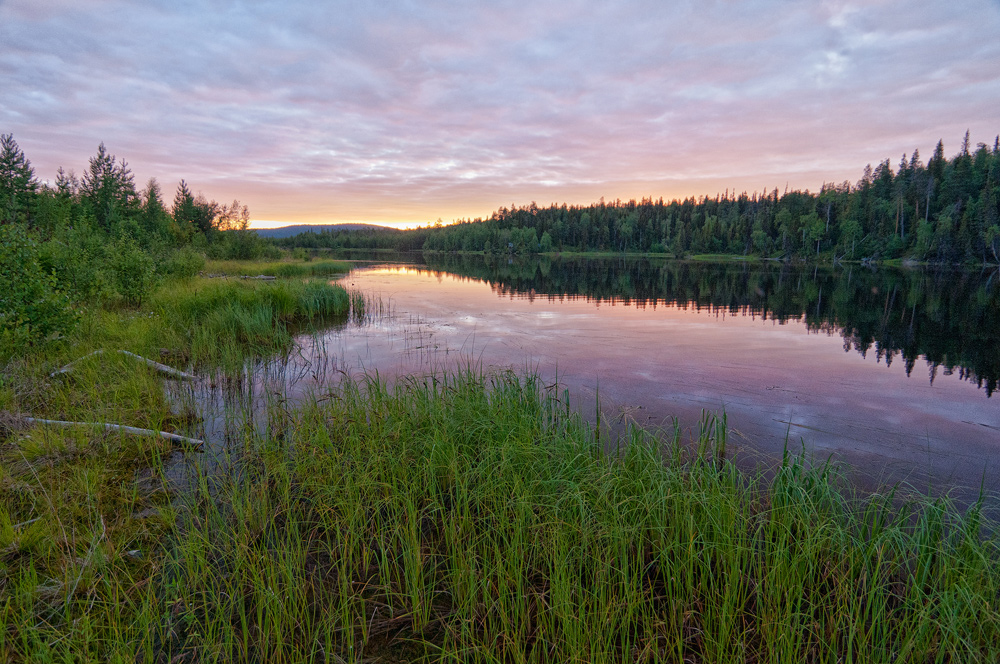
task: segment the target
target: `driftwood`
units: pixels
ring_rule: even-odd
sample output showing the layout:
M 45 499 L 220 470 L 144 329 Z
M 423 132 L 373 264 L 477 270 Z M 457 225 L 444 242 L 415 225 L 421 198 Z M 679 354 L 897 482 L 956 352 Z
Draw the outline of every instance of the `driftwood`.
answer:
M 125 350 L 113 351 L 133 358 L 145 363 L 159 372 L 170 377 L 182 380 L 197 380 L 197 376 L 154 361 Z M 94 355 L 104 354 L 105 350 L 99 349 L 81 357 L 74 361 L 51 373 L 51 377 L 71 372 L 76 364 L 85 359 Z
M 244 275 L 240 277 L 245 280 L 249 279 L 254 280 L 272 281 L 277 278 L 274 276 L 259 275 L 253 276 Z
M 70 427 L 100 427 L 107 431 L 118 431 L 131 434 L 160 437 L 185 447 L 190 447 L 197 451 L 202 451 L 204 443 L 202 440 L 190 438 L 167 432 L 107 423 L 99 423 L 77 422 L 50 420 L 30 417 L 23 417 L 24 421 L 31 424 L 40 424 L 65 428 Z

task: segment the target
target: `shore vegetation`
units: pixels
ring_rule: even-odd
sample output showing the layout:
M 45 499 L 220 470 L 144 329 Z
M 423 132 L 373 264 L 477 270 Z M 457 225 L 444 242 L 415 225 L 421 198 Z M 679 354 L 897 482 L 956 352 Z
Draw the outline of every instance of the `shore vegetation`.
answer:
M 171 450 L 163 441 L 83 433 L 73 440 L 38 429 L 9 434 L 3 448 L 0 535 L 3 554 L 0 655 L 32 661 L 178 661 L 787 662 L 995 661 L 1000 654 L 998 546 L 976 508 L 961 515 L 944 500 L 898 503 L 891 494 L 855 497 L 836 481 L 835 469 L 788 456 L 772 476 L 746 474 L 724 459 L 726 424 L 707 417 L 692 444 L 678 431 L 658 436 L 636 428 L 613 455 L 595 430 L 535 377 L 468 370 L 388 384 L 376 378 L 344 383 L 292 413 L 269 407 L 268 423 L 227 452 L 238 461 L 180 493 L 163 478 Z M 148 476 L 115 460 L 145 459 Z

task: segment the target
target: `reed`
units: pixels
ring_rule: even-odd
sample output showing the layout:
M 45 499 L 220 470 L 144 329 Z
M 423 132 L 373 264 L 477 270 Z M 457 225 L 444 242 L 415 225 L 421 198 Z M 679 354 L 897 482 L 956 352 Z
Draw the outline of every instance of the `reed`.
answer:
M 154 305 L 160 312 L 161 319 L 174 328 L 189 347 L 194 363 L 221 363 L 227 366 L 239 364 L 251 355 L 270 354 L 289 347 L 294 333 L 309 324 L 325 325 L 348 320 L 352 300 L 344 288 L 321 281 L 283 280 L 275 282 L 258 282 L 203 279 L 158 292 Z
M 724 432 L 709 417 L 694 448 L 635 429 L 619 454 L 610 456 L 596 446 L 592 429 L 533 378 L 473 372 L 404 380 L 392 387 L 374 377 L 339 389 L 262 434 L 248 436 L 236 474 L 202 486 L 178 511 L 174 539 L 164 553 L 154 596 L 135 603 L 145 630 L 129 641 L 101 640 L 99 653 L 149 661 L 468 661 L 501 662 L 606 661 L 789 662 L 995 661 L 1000 654 L 998 543 L 980 530 L 978 511 L 961 516 L 945 501 L 913 503 L 900 510 L 889 497 L 852 498 L 837 487 L 830 467 L 812 468 L 790 455 L 772 479 L 744 475 L 717 453 Z
M 350 263 L 344 261 L 324 260 L 315 261 L 282 261 L 270 262 L 248 261 L 207 261 L 204 270 L 204 274 L 234 276 L 254 276 L 259 275 L 280 277 L 284 278 L 297 277 L 327 276 L 345 274 L 350 270 Z

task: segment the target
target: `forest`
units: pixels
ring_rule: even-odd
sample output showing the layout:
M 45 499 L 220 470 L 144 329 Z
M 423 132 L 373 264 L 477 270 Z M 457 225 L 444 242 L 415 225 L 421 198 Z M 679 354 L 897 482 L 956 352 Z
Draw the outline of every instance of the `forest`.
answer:
M 837 262 L 917 261 L 944 264 L 1000 263 L 1000 137 L 972 148 L 967 131 L 958 152 L 948 159 L 941 140 L 926 165 L 916 150 L 893 168 L 889 160 L 865 168 L 858 183 L 824 184 L 819 193 L 800 191 L 723 194 L 665 202 L 662 198 L 597 203 L 589 206 L 537 205 L 502 207 L 489 217 L 407 231 L 369 230 L 305 233 L 285 239 L 265 240 L 249 228 L 249 210 L 238 201 L 223 205 L 194 192 L 183 179 L 169 203 L 154 177 L 140 190 L 126 161 L 111 155 L 102 142 L 81 176 L 60 167 L 53 184 L 41 181 L 11 134 L 0 135 L 0 281 L 15 285 L 0 294 L 0 339 L 11 345 L 59 334 L 71 324 L 73 302 L 114 300 L 139 305 L 164 277 L 196 274 L 208 259 L 253 259 L 280 256 L 281 248 L 380 249 L 483 253 L 502 256 L 563 252 L 651 253 L 678 256 L 716 254 Z
M 939 263 L 1000 263 L 1000 135 L 991 148 L 983 142 L 973 148 L 967 131 L 958 153 L 948 159 L 941 140 L 925 165 L 917 149 L 908 158 L 904 153 L 895 169 L 888 158 L 874 167 L 867 165 L 857 183 L 824 184 L 818 193 L 807 191 L 733 192 L 666 202 L 661 198 L 597 203 L 588 206 L 517 204 L 497 210 L 490 217 L 402 232 L 331 232 L 303 234 L 277 241 L 280 246 L 343 249 L 355 248 L 438 251 L 481 251 L 494 254 L 573 252 L 667 253 L 679 256 L 706 254 L 750 255 L 771 258 L 864 262 L 897 259 Z
M 0 135 L 0 284 L 0 345 L 16 349 L 29 342 L 66 333 L 77 318 L 76 305 L 82 302 L 116 302 L 139 306 L 165 277 L 194 275 L 203 268 L 206 258 L 247 260 L 280 254 L 249 228 L 249 209 L 238 201 L 223 205 L 191 191 L 191 187 L 182 179 L 170 204 L 154 177 L 140 190 L 126 161 L 110 154 L 102 142 L 81 176 L 60 167 L 53 185 L 39 181 L 29 160 L 10 134 Z

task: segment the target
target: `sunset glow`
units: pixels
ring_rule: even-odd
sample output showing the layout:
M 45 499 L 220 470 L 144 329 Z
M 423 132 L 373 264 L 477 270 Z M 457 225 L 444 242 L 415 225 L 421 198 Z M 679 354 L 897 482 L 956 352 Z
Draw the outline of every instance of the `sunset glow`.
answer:
M 926 157 L 940 138 L 953 155 L 967 128 L 975 142 L 993 143 L 1000 117 L 1000 3 L 992 0 L 785 3 L 771 0 L 738 3 L 586 2 L 460 4 L 437 2 L 318 5 L 304 2 L 200 3 L 195 7 L 169 2 L 6 0 L 0 3 L 0 131 L 13 134 L 42 180 L 54 180 L 57 167 L 81 173 L 100 142 L 132 166 L 138 186 L 157 176 L 169 201 L 180 178 L 213 200 L 246 202 L 257 226 L 354 222 L 412 226 L 486 216 L 501 206 L 641 198 L 680 198 L 734 191 L 819 189 L 824 182 L 857 181 L 865 165 L 919 150 Z

